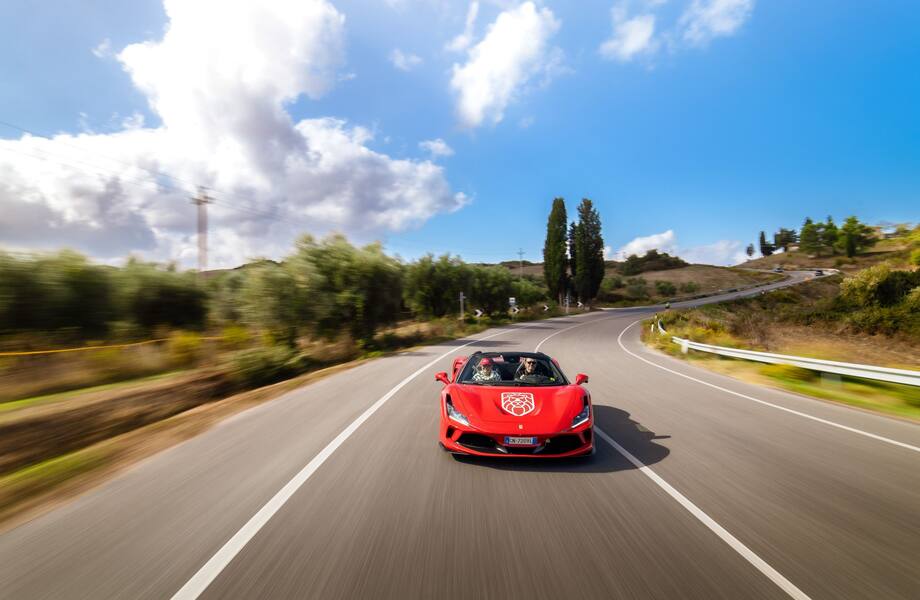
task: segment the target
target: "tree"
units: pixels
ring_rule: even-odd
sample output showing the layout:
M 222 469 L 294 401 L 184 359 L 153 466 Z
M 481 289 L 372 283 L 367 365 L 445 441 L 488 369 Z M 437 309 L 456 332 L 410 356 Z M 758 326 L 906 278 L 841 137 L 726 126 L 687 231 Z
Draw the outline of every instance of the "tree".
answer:
M 773 245 L 769 244 L 766 240 L 765 232 L 761 230 L 759 240 L 759 246 L 761 254 L 765 257 L 769 256 L 773 254 L 774 249 Z
M 568 254 L 569 260 L 568 264 L 569 268 L 569 287 L 571 287 L 576 268 L 576 249 L 575 245 L 578 226 L 574 219 L 570 224 L 568 231 Z
M 587 302 L 596 297 L 605 273 L 604 249 L 600 218 L 590 199 L 584 198 L 578 208 L 579 222 L 576 232 L 575 240 L 576 256 L 576 269 L 574 275 L 574 285 L 576 293 L 580 300 Z
M 468 294 L 472 278 L 470 267 L 457 257 L 443 255 L 436 260 L 430 254 L 409 265 L 406 270 L 405 291 L 407 304 L 418 314 L 426 316 L 440 317 L 459 309 L 459 293 L 463 292 Z
M 801 230 L 800 237 L 800 247 L 803 252 L 810 254 L 815 254 L 819 253 L 822 247 L 822 243 L 820 237 L 820 231 L 817 225 L 814 224 L 810 218 L 806 218 Z
M 353 339 L 364 344 L 371 343 L 377 328 L 395 322 L 399 315 L 403 291 L 403 269 L 399 262 L 384 254 L 380 244 L 371 244 L 362 248 L 353 247 L 343 235 L 332 235 L 318 243 L 310 236 L 304 236 L 298 241 L 296 254 L 290 261 L 293 268 L 307 272 L 304 298 L 308 300 L 311 316 L 310 323 L 315 333 L 323 337 L 332 338 L 347 328 Z
M 774 234 L 774 248 L 783 248 L 784 252 L 788 252 L 789 246 L 798 242 L 798 236 L 795 230 L 780 228 L 780 230 Z
M 274 341 L 281 342 L 291 347 L 296 346 L 299 328 L 303 324 L 299 312 L 301 304 L 299 298 L 301 291 L 290 271 L 284 267 L 272 261 L 263 261 L 255 266 L 247 269 L 241 292 L 241 312 L 244 322 L 270 334 Z
M 543 270 L 550 297 L 556 298 L 560 301 L 566 287 L 567 277 L 567 262 L 566 258 L 567 242 L 567 234 L 566 227 L 567 219 L 564 198 L 555 198 L 548 219 L 546 236 L 543 254 L 544 259 Z
M 746 249 L 746 253 L 749 258 L 752 258 L 755 252 L 755 248 L 753 243 L 749 243 Z
M 874 244 L 876 243 L 875 231 L 870 227 L 860 222 L 856 216 L 849 216 L 839 230 L 837 244 L 838 248 L 846 253 L 847 257 L 851 258 Z
M 829 250 L 832 254 L 836 254 L 837 243 L 839 234 L 838 229 L 834 222 L 832 217 L 829 215 L 821 230 L 821 241 L 822 247 Z

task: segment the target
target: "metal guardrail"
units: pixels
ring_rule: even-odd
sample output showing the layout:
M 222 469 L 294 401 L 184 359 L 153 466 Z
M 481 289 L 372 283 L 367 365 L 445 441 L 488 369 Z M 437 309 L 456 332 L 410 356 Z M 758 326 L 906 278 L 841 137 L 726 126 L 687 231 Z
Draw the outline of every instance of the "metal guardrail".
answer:
M 766 363 L 788 365 L 821 372 L 912 386 L 920 388 L 920 371 L 907 370 L 825 360 L 755 351 L 718 346 L 696 342 L 671 335 L 671 341 L 681 346 L 684 354 L 691 349 L 729 357 Z M 660 334 L 667 335 L 666 331 L 658 320 L 657 324 Z

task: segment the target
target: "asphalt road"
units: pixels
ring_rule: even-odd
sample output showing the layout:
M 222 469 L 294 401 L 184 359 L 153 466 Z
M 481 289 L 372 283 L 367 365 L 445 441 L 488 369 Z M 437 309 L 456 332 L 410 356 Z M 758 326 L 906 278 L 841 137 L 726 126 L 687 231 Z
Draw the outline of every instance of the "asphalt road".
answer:
M 920 598 L 920 426 L 736 381 L 647 350 L 638 339 L 637 320 L 649 314 L 649 308 L 586 314 L 490 330 L 471 340 L 459 340 L 370 362 L 304 387 L 226 421 L 198 437 L 159 454 L 77 500 L 0 536 L 0 597 L 5 598 L 525 598 Z M 600 437 L 595 457 L 556 462 L 457 459 L 437 449 L 438 390 L 433 373 L 449 369 L 451 358 L 477 348 L 527 350 L 538 347 L 559 359 L 566 373 L 588 372 Z

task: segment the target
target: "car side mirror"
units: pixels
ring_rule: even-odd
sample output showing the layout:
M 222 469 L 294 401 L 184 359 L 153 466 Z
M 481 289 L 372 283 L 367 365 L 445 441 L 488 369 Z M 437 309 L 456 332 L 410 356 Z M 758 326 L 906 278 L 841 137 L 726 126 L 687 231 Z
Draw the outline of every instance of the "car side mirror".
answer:
M 446 372 L 438 372 L 435 376 L 435 380 L 441 382 L 445 385 L 449 385 L 450 381 Z
M 578 373 L 575 378 L 575 384 L 577 385 L 581 385 L 588 382 L 589 378 L 587 374 L 582 373 Z

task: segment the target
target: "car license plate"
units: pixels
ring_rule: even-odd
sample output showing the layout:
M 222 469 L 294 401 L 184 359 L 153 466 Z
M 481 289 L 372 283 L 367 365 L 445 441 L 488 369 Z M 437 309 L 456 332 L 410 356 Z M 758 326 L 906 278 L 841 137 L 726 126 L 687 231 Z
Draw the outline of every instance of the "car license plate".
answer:
M 519 446 L 532 446 L 538 444 L 538 437 L 522 437 L 504 436 L 504 445 Z

